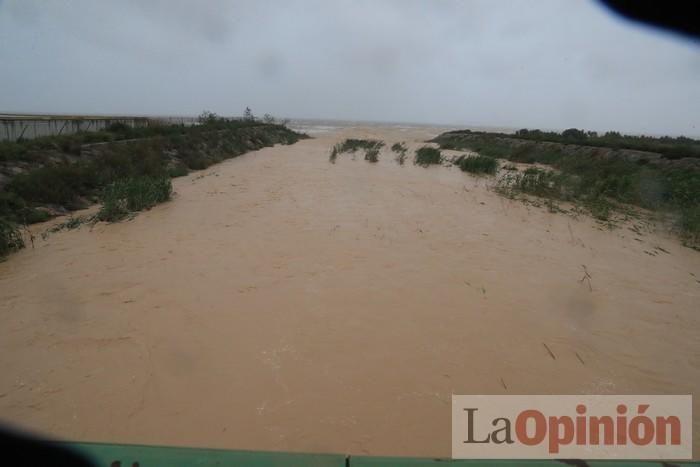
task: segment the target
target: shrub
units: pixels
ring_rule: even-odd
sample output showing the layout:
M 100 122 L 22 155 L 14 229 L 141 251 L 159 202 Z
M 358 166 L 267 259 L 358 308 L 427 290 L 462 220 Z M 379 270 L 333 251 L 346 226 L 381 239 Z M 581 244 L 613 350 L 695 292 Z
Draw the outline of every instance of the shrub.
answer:
M 354 139 L 350 138 L 334 145 L 329 158 L 329 162 L 335 163 L 339 154 L 347 152 L 353 153 L 359 150 L 365 150 L 365 160 L 372 162 L 377 162 L 380 149 L 384 146 L 384 142 L 375 140 Z
M 599 220 L 606 221 L 610 219 L 611 213 L 613 209 L 613 206 L 608 199 L 602 196 L 599 196 L 586 201 L 585 205 L 588 209 L 593 217 Z
M 98 219 L 111 222 L 117 221 L 124 218 L 131 212 L 145 210 L 170 199 L 172 192 L 172 182 L 167 176 L 151 177 L 146 176 L 117 180 L 105 188 L 102 195 L 102 201 L 103 205 L 97 215 Z
M 189 171 L 187 167 L 187 166 L 180 162 L 179 162 L 168 169 L 168 175 L 172 178 L 174 178 L 188 175 Z
M 19 160 L 23 160 L 26 158 L 27 150 L 28 149 L 26 144 L 8 141 L 0 141 L 0 160 L 5 161 Z
M 339 152 L 354 152 L 359 149 L 368 150 L 375 149 L 379 150 L 384 146 L 384 142 L 376 140 L 355 139 L 347 139 L 342 142 L 339 147 Z
M 441 153 L 438 149 L 431 147 L 425 146 L 420 148 L 416 151 L 415 156 L 414 163 L 421 166 L 426 167 L 430 165 L 436 164 L 440 164 L 442 160 Z
M 339 144 L 337 144 L 333 146 L 331 153 L 329 157 L 329 161 L 332 163 L 336 163 L 335 162 L 339 153 Z
M 695 206 L 682 209 L 679 224 L 681 234 L 693 243 L 697 244 L 700 243 L 700 206 Z
M 370 149 L 365 152 L 365 160 L 374 163 L 378 162 L 378 158 L 379 150 L 377 149 Z
M 17 251 L 24 248 L 25 244 L 18 226 L 14 223 L 0 217 L 0 256 L 5 256 L 10 253 Z
M 533 167 L 529 167 L 520 175 L 516 179 L 516 186 L 521 192 L 539 196 L 550 196 L 558 198 L 559 193 L 556 192 L 555 183 L 555 176 L 553 172 L 549 171 L 545 171 L 541 169 Z
M 117 121 L 110 124 L 106 129 L 107 132 L 116 133 L 121 133 L 125 134 L 129 132 L 130 128 L 128 125 L 122 122 Z
M 0 217 L 13 222 L 21 222 L 21 218 L 26 214 L 27 208 L 26 204 L 23 199 L 12 192 L 2 191 L 0 193 Z
M 105 219 L 117 219 L 138 208 L 129 207 L 125 197 L 108 196 L 127 179 L 131 180 L 143 177 L 158 179 L 185 175 L 189 169 L 202 169 L 226 158 L 236 156 L 251 150 L 278 143 L 290 144 L 307 137 L 280 125 L 268 125 L 255 121 L 228 120 L 207 112 L 203 124 L 192 126 L 155 124 L 151 122 L 148 126 L 133 128 L 117 123 L 100 132 L 45 137 L 16 142 L 0 142 L 0 161 L 19 160 L 29 162 L 28 172 L 14 176 L 0 191 L 0 218 L 17 225 L 46 221 L 50 216 L 49 211 L 36 208 L 41 206 L 56 205 L 72 210 L 85 207 L 101 195 L 105 203 L 100 215 Z M 105 145 L 91 150 L 93 154 L 85 155 L 73 163 L 76 158 L 54 153 L 62 151 L 80 153 L 81 144 L 92 141 L 118 141 L 126 138 L 138 140 Z
M 392 145 L 391 148 L 392 151 L 398 153 L 402 153 L 407 151 L 407 148 L 404 142 L 397 142 Z
M 86 163 L 42 167 L 29 173 L 16 176 L 7 186 L 7 190 L 19 196 L 28 202 L 39 203 L 59 204 L 69 207 L 74 205 L 77 197 L 84 195 L 99 185 L 99 178 L 95 169 L 94 165 Z
M 527 144 L 523 144 L 515 148 L 508 158 L 509 160 L 519 162 L 528 163 L 532 163 L 536 162 L 536 158 L 534 154 L 536 149 L 535 144 L 529 143 Z
M 496 173 L 498 167 L 498 163 L 496 159 L 486 156 L 482 156 L 477 156 L 461 157 L 455 162 L 462 171 L 479 174 L 492 174 Z
M 402 143 L 397 142 L 391 146 L 391 150 L 397 154 L 395 160 L 401 165 L 403 165 L 405 161 L 406 155 L 408 149 L 404 142 L 400 142 Z
M 36 209 L 28 209 L 24 218 L 24 222 L 27 224 L 32 224 L 37 223 L 44 222 L 50 219 L 51 215 L 47 211 Z

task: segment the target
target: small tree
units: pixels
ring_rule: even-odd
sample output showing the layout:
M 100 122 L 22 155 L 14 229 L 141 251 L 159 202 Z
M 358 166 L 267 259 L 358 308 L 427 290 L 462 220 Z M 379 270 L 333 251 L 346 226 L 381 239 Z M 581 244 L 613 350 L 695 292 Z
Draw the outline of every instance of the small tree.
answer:
M 269 124 L 274 124 L 275 122 L 275 118 L 271 115 L 269 113 L 265 113 L 263 119 L 264 123 Z
M 570 128 L 568 129 L 567 129 L 562 132 L 562 136 L 567 139 L 576 140 L 585 139 L 587 134 L 583 131 L 575 128 Z
M 252 110 L 248 107 L 247 106 L 244 112 L 243 119 L 246 121 L 254 121 L 255 119 L 254 114 L 253 116 Z
M 201 124 L 210 124 L 216 122 L 219 118 L 217 114 L 213 112 L 207 110 L 203 110 L 198 117 L 198 122 Z

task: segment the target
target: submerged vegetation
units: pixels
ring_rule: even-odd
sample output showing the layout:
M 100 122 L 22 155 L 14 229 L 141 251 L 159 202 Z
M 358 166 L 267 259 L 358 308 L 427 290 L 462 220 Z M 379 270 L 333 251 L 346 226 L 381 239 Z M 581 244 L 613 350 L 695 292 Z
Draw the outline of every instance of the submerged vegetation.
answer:
M 406 155 L 408 148 L 404 142 L 397 142 L 392 145 L 391 148 L 392 151 L 397 154 L 395 158 L 396 162 L 402 165 L 405 163 Z
M 439 164 L 442 162 L 442 158 L 440 150 L 433 147 L 423 146 L 417 150 L 415 154 L 414 163 L 421 166 L 426 167 L 430 165 Z
M 379 149 L 373 148 L 374 149 L 369 149 L 365 151 L 365 160 L 374 163 L 378 162 Z
M 98 220 L 113 222 L 123 219 L 133 212 L 145 210 L 170 199 L 172 192 L 172 183 L 169 176 L 148 176 L 119 179 L 112 183 L 104 189 L 101 198 L 102 206 L 97 215 Z
M 454 161 L 454 164 L 459 167 L 462 171 L 480 174 L 495 174 L 498 168 L 498 163 L 496 159 L 486 156 L 476 155 L 478 156 L 461 156 Z
M 0 218 L 0 257 L 3 257 L 10 253 L 17 251 L 25 246 L 21 231 L 19 227 L 16 223 Z
M 115 124 L 103 131 L 41 138 L 11 142 L 0 142 L 0 180 L 2 184 L 0 195 L 0 256 L 22 248 L 20 226 L 45 221 L 54 215 L 84 208 L 95 202 L 103 202 L 98 219 L 112 221 L 124 218 L 131 212 L 142 210 L 169 199 L 172 188 L 169 178 L 185 175 L 191 170 L 198 170 L 246 152 L 279 143 L 291 144 L 306 136 L 275 123 L 269 115 L 264 124 L 250 114 L 245 119 L 224 119 L 210 112 L 203 112 L 197 125 L 165 125 L 154 122 L 147 127 L 133 128 L 123 124 Z
M 333 146 L 329 159 L 330 163 L 335 163 L 339 154 L 345 153 L 354 153 L 359 150 L 363 150 L 365 154 L 364 159 L 370 162 L 378 162 L 379 151 L 384 147 L 384 142 L 382 141 L 367 139 L 347 139 Z

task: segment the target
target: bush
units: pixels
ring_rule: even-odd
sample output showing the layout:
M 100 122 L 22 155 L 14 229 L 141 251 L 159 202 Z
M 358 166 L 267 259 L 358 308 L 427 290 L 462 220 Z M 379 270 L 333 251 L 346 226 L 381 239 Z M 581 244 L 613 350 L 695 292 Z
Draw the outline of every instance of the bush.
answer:
M 377 149 L 370 149 L 365 152 L 365 160 L 374 163 L 378 162 L 378 158 L 379 150 Z
M 168 175 L 172 178 L 174 178 L 188 175 L 189 171 L 187 167 L 183 163 L 179 162 L 178 163 L 168 169 Z
M 106 129 L 107 132 L 116 133 L 121 133 L 125 134 L 129 132 L 130 128 L 128 125 L 122 122 L 117 121 L 110 124 Z
M 522 192 L 538 196 L 560 198 L 560 194 L 557 190 L 556 175 L 550 171 L 545 171 L 539 168 L 529 167 L 524 172 L 516 178 L 516 186 Z
M 495 174 L 498 168 L 498 163 L 496 159 L 486 156 L 477 156 L 472 156 L 466 157 L 462 156 L 455 162 L 462 171 L 479 174 Z
M 700 157 L 700 141 L 682 137 L 674 138 L 666 137 L 658 138 L 625 136 L 615 132 L 608 132 L 601 136 L 594 132 L 569 129 L 562 134 L 522 129 L 514 137 L 530 141 L 514 141 L 512 135 L 457 131 L 444 133 L 432 140 L 444 148 L 469 149 L 479 152 L 483 156 L 504 157 L 512 161 L 550 165 L 558 171 L 545 171 L 531 167 L 522 174 L 517 173 L 509 174 L 498 181 L 497 191 L 513 198 L 518 191 L 548 198 L 575 202 L 586 208 L 597 219 L 608 220 L 620 203 L 635 205 L 647 209 L 664 210 L 678 216 L 678 227 L 683 235 L 692 245 L 700 241 L 700 217 L 698 203 L 700 196 L 700 170 L 652 165 L 646 160 L 632 161 L 618 153 L 615 147 L 657 151 L 670 159 L 680 155 Z M 542 143 L 545 141 L 612 148 L 612 151 L 583 147 L 566 147 Z
M 70 207 L 75 206 L 76 198 L 89 192 L 98 186 L 100 181 L 94 166 L 87 163 L 72 164 L 42 167 L 29 173 L 16 176 L 6 187 L 7 191 L 11 192 L 20 197 L 27 202 L 38 203 L 58 204 Z
M 172 190 L 172 184 L 170 178 L 166 176 L 158 177 L 140 177 L 117 180 L 105 188 L 101 197 L 103 205 L 97 215 L 99 220 L 114 222 L 122 219 L 132 212 L 148 209 L 171 198 Z
M 7 141 L 0 141 L 0 161 L 24 160 L 26 158 L 27 150 L 27 146 L 24 144 L 15 142 Z
M 14 222 L 22 222 L 22 217 L 26 216 L 27 208 L 26 204 L 22 198 L 11 192 L 2 191 L 0 194 L 0 218 L 2 218 Z
M 337 144 L 333 146 L 331 153 L 329 157 L 329 161 L 332 163 L 335 163 L 337 159 L 337 157 L 339 153 L 339 148 L 340 148 L 339 144 Z
M 277 143 L 291 144 L 308 137 L 280 125 L 268 125 L 258 122 L 244 122 L 240 120 L 228 120 L 212 114 L 203 124 L 194 126 L 149 124 L 148 126 L 133 128 L 117 123 L 101 132 L 46 137 L 17 142 L 0 142 L 0 161 L 19 160 L 29 162 L 28 172 L 14 176 L 0 191 L 0 219 L 18 225 L 45 221 L 50 217 L 49 210 L 36 209 L 41 206 L 56 205 L 72 210 L 85 207 L 101 195 L 105 202 L 101 216 L 105 219 L 117 219 L 140 207 L 134 206 L 140 203 L 112 194 L 126 179 L 133 180 L 145 177 L 160 180 L 183 175 L 190 169 L 202 169 L 224 159 Z M 94 149 L 95 153 L 72 162 L 76 158 L 60 155 L 54 157 L 56 152 L 65 151 L 79 153 L 82 144 L 92 141 L 117 141 L 125 138 L 138 140 L 111 144 Z M 135 199 L 133 192 L 129 197 Z
M 51 215 L 47 211 L 35 209 L 28 209 L 23 221 L 27 224 L 32 224 L 37 223 L 44 222 L 50 219 Z
M 18 226 L 14 223 L 5 219 L 0 218 L 0 256 L 5 256 L 10 253 L 17 251 L 24 248 L 25 244 Z
M 384 142 L 375 140 L 354 139 L 350 138 L 343 141 L 338 147 L 339 153 L 346 152 L 354 152 L 358 150 L 358 149 L 369 150 L 375 149 L 379 150 L 384 146 Z
M 394 143 L 391 147 L 391 150 L 396 153 L 405 153 L 407 150 L 407 146 L 402 142 L 396 142 L 398 143 Z
M 436 164 L 440 164 L 442 160 L 441 152 L 437 149 L 432 147 L 425 146 L 420 148 L 416 151 L 415 156 L 414 163 L 421 166 L 426 167 L 430 165 Z
M 700 206 L 694 206 L 682 209 L 680 219 L 679 225 L 682 235 L 686 237 L 693 243 L 697 244 L 700 243 Z
M 586 201 L 585 205 L 588 209 L 593 217 L 599 220 L 605 221 L 609 220 L 614 206 L 610 202 L 608 199 L 602 196 L 600 196 Z
M 384 146 L 384 142 L 375 140 L 354 139 L 347 139 L 340 143 L 335 144 L 332 149 L 329 159 L 330 163 L 335 163 L 338 155 L 347 152 L 353 153 L 359 150 L 365 150 L 365 160 L 372 162 L 377 162 L 380 149 Z
M 395 160 L 401 165 L 403 165 L 405 161 L 406 155 L 408 149 L 404 142 L 398 143 L 398 142 L 391 145 L 391 150 L 397 154 Z

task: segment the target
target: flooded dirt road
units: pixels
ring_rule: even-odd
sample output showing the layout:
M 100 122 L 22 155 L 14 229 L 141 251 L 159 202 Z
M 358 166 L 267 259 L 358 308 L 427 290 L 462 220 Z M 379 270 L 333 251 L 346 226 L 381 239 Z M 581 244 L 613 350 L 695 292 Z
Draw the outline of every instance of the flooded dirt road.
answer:
M 700 394 L 700 253 L 683 247 L 673 238 L 621 228 L 610 231 L 588 218 L 556 214 L 501 197 L 487 188 L 487 180 L 466 175 L 454 168 L 399 166 L 385 148 L 377 165 L 342 154 L 335 165 L 327 162 L 331 145 L 346 136 L 377 137 L 390 143 L 405 140 L 413 150 L 440 130 L 354 128 L 329 130 L 301 143 L 253 152 L 174 181 L 175 198 L 127 222 L 54 234 L 0 264 L 0 420 L 63 439 L 228 448 L 428 456 L 450 456 L 450 394 Z M 700 456 L 700 406 L 695 402 L 695 457 Z M 581 282 L 584 264 L 592 280 Z

